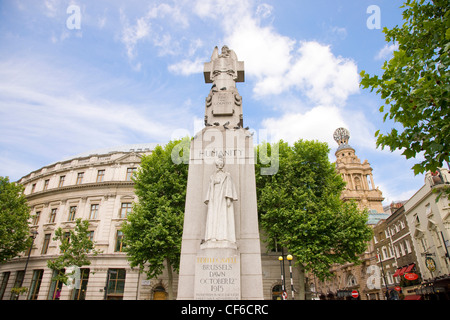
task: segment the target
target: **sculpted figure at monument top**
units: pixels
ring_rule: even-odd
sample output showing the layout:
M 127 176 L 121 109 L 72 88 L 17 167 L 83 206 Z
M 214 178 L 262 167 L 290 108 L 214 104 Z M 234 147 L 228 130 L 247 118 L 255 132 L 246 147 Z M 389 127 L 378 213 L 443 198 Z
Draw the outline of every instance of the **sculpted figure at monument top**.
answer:
M 224 162 L 223 157 L 218 157 L 215 162 L 216 170 L 210 177 L 209 184 L 204 202 L 207 206 L 207 212 L 205 234 L 206 247 L 222 246 L 224 244 L 234 244 L 236 241 L 235 228 L 234 209 L 233 202 L 238 200 L 237 194 L 230 173 L 224 171 Z M 212 243 L 217 241 L 222 242 L 226 242 L 221 245 L 218 243 Z
M 226 46 L 223 46 L 220 54 L 216 45 L 211 56 L 211 61 L 204 64 L 204 77 L 206 83 L 213 83 L 209 94 L 206 99 L 205 118 L 205 126 L 214 126 L 225 125 L 229 128 L 239 129 L 243 127 L 242 106 L 242 97 L 240 96 L 236 87 L 236 82 L 244 82 L 244 62 L 237 60 L 237 54 Z

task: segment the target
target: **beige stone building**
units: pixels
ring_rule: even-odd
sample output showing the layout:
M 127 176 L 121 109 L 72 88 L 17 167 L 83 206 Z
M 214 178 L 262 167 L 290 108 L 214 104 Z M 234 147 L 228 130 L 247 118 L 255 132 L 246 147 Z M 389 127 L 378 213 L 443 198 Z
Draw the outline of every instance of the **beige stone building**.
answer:
M 449 187 L 450 181 L 450 174 L 448 169 L 441 168 L 434 172 L 429 172 L 425 175 L 424 184 L 404 205 L 406 218 L 417 257 L 418 266 L 423 279 L 422 286 L 415 291 L 425 299 L 436 300 L 446 300 L 450 299 L 450 259 L 449 255 L 450 245 L 450 202 L 445 193 L 438 197 L 444 189 Z
M 166 272 L 156 279 L 149 280 L 135 268 L 131 268 L 122 249 L 122 234 L 120 229 L 137 198 L 134 192 L 134 184 L 131 180 L 132 173 L 139 167 L 142 155 L 150 153 L 156 144 L 138 144 L 89 152 L 43 167 L 21 178 L 19 182 L 25 186 L 25 193 L 31 212 L 32 217 L 30 224 L 32 232 L 37 232 L 30 254 L 28 264 L 24 273 L 27 257 L 26 253 L 0 266 L 0 300 L 7 300 L 17 298 L 11 292 L 11 288 L 20 286 L 28 288 L 28 293 L 18 296 L 19 300 L 33 299 L 44 300 L 57 298 L 60 289 L 60 300 L 81 299 L 92 300 L 115 299 L 137 300 L 150 299 L 167 299 L 168 279 Z M 47 266 L 47 260 L 52 259 L 59 255 L 59 243 L 53 240 L 55 230 L 60 227 L 67 231 L 74 228 L 77 217 L 88 221 L 92 239 L 102 254 L 90 257 L 91 265 L 81 268 L 79 286 L 73 289 L 52 280 L 53 272 Z M 268 252 L 261 242 L 264 299 L 281 299 L 281 275 L 279 257 L 282 252 Z M 289 272 L 288 264 L 285 260 L 285 274 L 288 298 L 291 299 Z M 300 291 L 298 271 L 296 267 L 293 274 L 296 292 Z M 177 291 L 178 277 L 174 275 L 175 296 Z
M 354 150 L 349 144 L 350 135 L 347 129 L 343 128 L 338 128 L 334 134 L 334 138 L 338 145 L 338 147 L 335 153 L 336 159 L 336 169 L 341 175 L 346 183 L 345 189 L 340 196 L 345 201 L 355 200 L 358 204 L 360 209 L 369 209 L 369 219 L 368 224 L 372 227 L 376 225 L 381 219 L 385 219 L 389 216 L 384 213 L 382 202 L 384 199 L 380 190 L 375 185 L 372 173 L 372 169 L 367 159 L 362 162 L 356 155 Z M 376 257 L 374 249 L 374 243 L 371 239 L 365 253 L 360 256 L 362 263 L 358 265 L 352 263 L 348 263 L 343 265 L 334 265 L 331 271 L 336 275 L 331 279 L 324 282 L 319 282 L 312 274 L 308 278 L 309 285 L 312 289 L 313 296 L 322 299 L 351 299 L 351 292 L 354 290 L 358 291 L 358 299 L 365 300 L 379 300 L 381 291 L 376 287 L 367 283 L 372 283 L 373 277 L 380 277 L 375 274 Z

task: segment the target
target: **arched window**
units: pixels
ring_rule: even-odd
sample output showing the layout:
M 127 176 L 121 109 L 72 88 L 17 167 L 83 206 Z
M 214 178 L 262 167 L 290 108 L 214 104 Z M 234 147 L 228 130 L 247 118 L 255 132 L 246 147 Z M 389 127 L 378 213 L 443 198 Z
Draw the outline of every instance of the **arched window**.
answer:
M 272 300 L 282 300 L 282 285 L 275 285 L 272 289 Z
M 352 287 L 357 285 L 357 281 L 355 277 L 351 274 L 349 274 L 347 278 L 347 287 Z

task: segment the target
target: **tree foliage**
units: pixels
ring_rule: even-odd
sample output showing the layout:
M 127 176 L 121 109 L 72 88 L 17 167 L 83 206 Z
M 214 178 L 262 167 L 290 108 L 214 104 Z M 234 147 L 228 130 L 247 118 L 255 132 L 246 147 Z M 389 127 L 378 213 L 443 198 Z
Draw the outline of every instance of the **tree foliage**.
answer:
M 137 266 L 147 274 L 148 278 L 154 278 L 162 274 L 166 266 L 171 278 L 171 269 L 178 271 L 180 259 L 182 233 L 185 205 L 188 168 L 187 161 L 177 161 L 189 158 L 189 154 L 181 154 L 189 149 L 190 138 L 170 142 L 163 147 L 158 145 L 151 154 L 143 157 L 140 168 L 136 173 L 133 179 L 135 183 L 135 191 L 139 201 L 134 205 L 132 213 L 128 215 L 127 222 L 121 226 L 124 233 L 124 249 L 127 253 L 131 266 Z
M 56 229 L 54 238 L 52 239 L 61 243 L 59 247 L 61 254 L 55 259 L 47 261 L 47 266 L 51 269 L 60 271 L 68 267 L 73 266 L 81 267 L 86 265 L 90 265 L 89 254 L 97 255 L 101 252 L 96 249 L 94 243 L 90 238 L 89 233 L 89 221 L 79 218 L 75 220 L 75 226 L 73 230 L 66 231 L 61 228 Z M 60 273 L 56 278 L 66 284 L 68 279 L 68 274 Z
M 329 149 L 326 143 L 299 140 L 291 147 L 282 140 L 275 144 L 264 143 L 258 146 L 258 155 L 262 148 L 267 149 L 268 153 L 275 152 L 279 162 L 279 171 L 273 175 L 259 175 L 262 164 L 257 164 L 256 171 L 256 178 L 258 202 L 258 210 L 262 229 L 266 236 L 269 247 L 275 244 L 285 247 L 293 255 L 306 271 L 312 272 L 322 280 L 331 275 L 329 270 L 333 263 L 358 262 L 360 254 L 364 252 L 372 233 L 370 228 L 366 225 L 368 216 L 367 212 L 360 212 L 354 202 L 343 202 L 340 198 L 345 183 L 329 161 L 328 157 Z
M 29 248 L 31 241 L 29 234 L 28 220 L 30 217 L 30 211 L 23 193 L 23 186 L 16 183 L 10 182 L 8 177 L 0 177 L 0 264 L 5 262 L 17 256 L 22 252 Z
M 400 124 L 403 129 L 392 128 L 390 132 L 385 134 L 378 131 L 374 134 L 377 138 L 377 146 L 385 147 L 389 146 L 391 151 L 402 150 L 404 156 L 408 159 L 423 153 L 424 160 L 413 165 L 414 174 L 422 173 L 428 170 L 435 171 L 437 167 L 442 167 L 445 162 L 449 163 L 450 121 L 449 97 L 450 87 L 449 77 L 450 23 L 450 7 L 447 0 L 436 0 L 432 1 L 418 0 L 407 0 L 402 7 L 406 9 L 403 12 L 404 24 L 390 29 L 384 28 L 386 41 L 397 44 L 398 48 L 393 54 L 393 58 L 385 62 L 382 68 L 384 74 L 380 77 L 368 75 L 365 71 L 361 72 L 361 86 L 376 91 L 385 101 L 385 105 L 381 106 L 380 112 L 384 114 L 384 122 L 388 118 Z

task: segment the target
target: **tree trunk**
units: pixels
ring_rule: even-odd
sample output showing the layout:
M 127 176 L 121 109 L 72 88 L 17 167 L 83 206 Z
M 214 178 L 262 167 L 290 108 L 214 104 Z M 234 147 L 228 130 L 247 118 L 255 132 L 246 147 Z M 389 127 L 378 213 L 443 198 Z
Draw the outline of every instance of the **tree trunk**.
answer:
M 304 300 L 306 299 L 305 292 L 305 274 L 303 266 L 301 264 L 298 266 L 299 274 L 299 280 L 298 295 L 298 299 L 300 300 Z
M 173 289 L 173 278 L 172 267 L 169 259 L 167 257 L 166 259 L 168 276 L 168 299 L 170 300 L 174 300 Z

